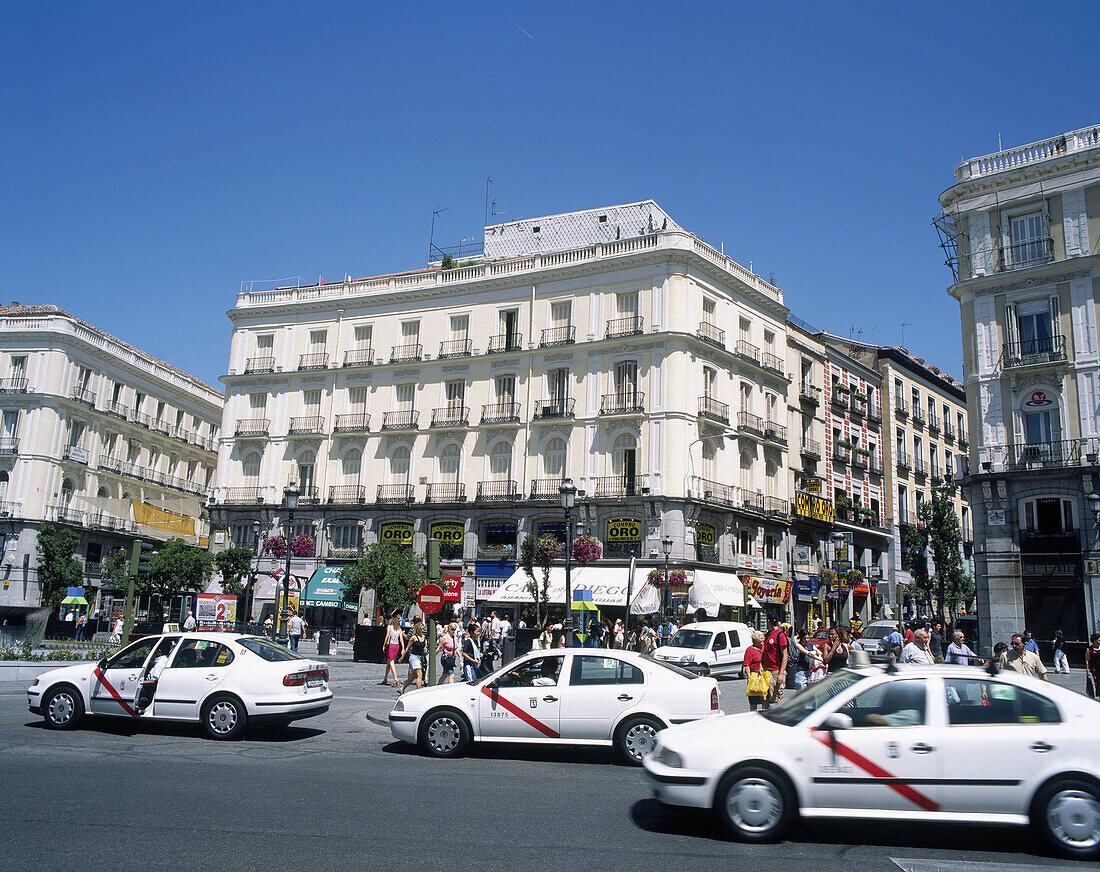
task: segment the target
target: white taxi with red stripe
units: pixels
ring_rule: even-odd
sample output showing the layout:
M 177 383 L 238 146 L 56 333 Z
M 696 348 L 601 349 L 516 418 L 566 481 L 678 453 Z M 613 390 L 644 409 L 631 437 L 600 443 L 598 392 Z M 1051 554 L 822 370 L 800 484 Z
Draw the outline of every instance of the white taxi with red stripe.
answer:
M 144 637 L 97 664 L 87 663 L 51 670 L 38 677 L 27 691 L 29 711 L 42 715 L 47 726 L 56 729 L 73 729 L 88 714 L 146 720 L 198 721 L 212 738 L 229 739 L 238 737 L 249 724 L 279 726 L 328 711 L 333 695 L 328 687 L 328 665 L 309 660 L 267 638 L 225 633 L 171 633 Z
M 607 649 L 573 648 L 530 652 L 479 681 L 425 688 L 402 695 L 388 717 L 393 737 L 421 747 L 431 755 L 448 758 L 460 754 L 473 741 L 615 746 L 627 760 L 637 763 L 652 750 L 657 733 L 666 727 L 719 714 L 718 682 L 633 652 Z
M 1082 858 L 1100 854 L 1100 703 L 1072 691 L 1013 672 L 954 666 L 842 669 L 766 711 L 734 715 L 666 730 L 659 735 L 656 750 L 643 761 L 655 798 L 669 805 L 712 809 L 732 835 L 748 842 L 778 839 L 798 816 L 1034 825 L 1065 855 Z

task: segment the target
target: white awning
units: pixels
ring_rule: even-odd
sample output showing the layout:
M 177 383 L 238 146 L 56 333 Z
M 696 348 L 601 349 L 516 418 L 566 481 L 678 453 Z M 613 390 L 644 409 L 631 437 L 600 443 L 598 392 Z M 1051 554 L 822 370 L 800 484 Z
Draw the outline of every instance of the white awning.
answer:
M 710 616 L 716 617 L 720 606 L 744 607 L 745 603 L 744 587 L 738 576 L 731 572 L 717 572 L 712 570 L 696 569 L 694 576 L 694 582 L 689 592 L 689 612 L 701 608 Z
M 573 591 L 581 589 L 592 590 L 593 604 L 599 607 L 611 606 L 626 607 L 626 602 L 629 571 L 628 567 L 604 567 L 585 565 L 571 569 L 571 584 Z M 494 594 L 482 601 L 490 603 L 533 603 L 533 599 L 527 589 L 529 579 L 522 569 L 517 569 L 510 577 L 501 583 Z M 548 599 L 552 604 L 565 604 L 565 574 L 564 567 L 555 566 L 550 568 Z M 645 582 L 645 573 L 636 569 L 632 593 L 636 594 Z M 535 574 L 536 581 L 541 587 L 542 569 L 536 569 Z

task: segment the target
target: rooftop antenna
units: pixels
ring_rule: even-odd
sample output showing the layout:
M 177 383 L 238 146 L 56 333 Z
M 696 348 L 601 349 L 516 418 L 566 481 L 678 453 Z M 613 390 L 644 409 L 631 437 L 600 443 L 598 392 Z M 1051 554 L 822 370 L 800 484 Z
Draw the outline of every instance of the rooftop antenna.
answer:
M 491 204 L 490 217 L 495 221 L 496 216 L 505 214 L 503 209 L 497 209 L 498 205 L 504 205 L 499 203 L 495 198 Z
M 489 226 L 489 187 L 492 182 L 504 177 L 504 173 L 495 177 L 487 176 L 486 180 L 485 203 L 485 226 Z
M 449 207 L 439 208 L 433 211 L 432 220 L 431 231 L 429 245 L 429 262 L 431 262 L 435 251 L 434 242 L 434 226 L 437 216 L 446 211 L 449 211 Z
M 905 343 L 904 336 L 904 330 L 906 326 L 913 326 L 913 322 L 901 322 L 901 344 L 904 348 Z
M 1001 133 L 999 130 L 998 135 L 998 151 L 999 151 L 1003 150 L 1001 138 Z
M 862 335 L 866 334 L 870 334 L 874 332 L 878 327 L 876 324 L 875 327 L 868 329 L 858 329 L 856 332 L 856 337 L 857 341 L 862 342 Z

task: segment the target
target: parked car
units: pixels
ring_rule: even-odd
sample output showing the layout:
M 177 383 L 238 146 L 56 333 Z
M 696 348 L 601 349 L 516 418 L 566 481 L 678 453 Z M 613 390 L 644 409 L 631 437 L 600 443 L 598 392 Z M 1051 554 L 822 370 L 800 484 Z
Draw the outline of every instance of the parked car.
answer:
M 50 670 L 37 678 L 27 690 L 29 711 L 40 715 L 51 729 L 73 729 L 88 715 L 201 723 L 208 736 L 218 739 L 237 739 L 249 724 L 279 726 L 327 712 L 334 697 L 328 687 L 328 665 L 310 660 L 264 637 L 222 633 L 170 633 L 143 637 L 98 663 L 86 663 Z M 167 658 L 154 688 L 147 683 L 157 657 L 162 654 Z
M 434 757 L 456 757 L 472 742 L 509 742 L 614 746 L 628 762 L 639 763 L 652 749 L 658 732 L 668 726 L 719 714 L 718 682 L 633 652 L 620 650 L 570 648 L 531 652 L 477 681 L 428 687 L 402 694 L 388 717 L 394 738 L 418 746 Z
M 743 678 L 743 662 L 745 651 L 751 644 L 751 629 L 744 623 L 715 621 L 686 624 L 680 628 L 667 645 L 657 648 L 653 653 L 654 659 L 673 663 L 685 669 L 705 675 L 716 674 L 736 674 Z
M 867 652 L 872 661 L 885 660 L 888 654 L 885 640 L 897 627 L 897 622 L 888 620 L 876 620 L 865 625 L 860 638 L 852 642 L 852 647 Z

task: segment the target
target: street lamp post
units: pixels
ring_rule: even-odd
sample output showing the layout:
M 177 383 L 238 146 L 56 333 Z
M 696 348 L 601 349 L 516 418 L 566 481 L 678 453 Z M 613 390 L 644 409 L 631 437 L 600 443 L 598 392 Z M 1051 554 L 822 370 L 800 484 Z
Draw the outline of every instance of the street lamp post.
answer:
M 669 605 L 669 561 L 673 545 L 673 541 L 671 537 L 667 535 L 661 539 L 662 548 L 664 555 L 664 582 L 662 590 L 662 609 L 664 621 L 667 623 L 669 617 L 668 613 Z
M 293 526 L 294 513 L 297 507 L 300 492 L 296 484 L 292 482 L 284 488 L 284 496 L 287 509 L 287 520 L 285 533 L 286 557 L 286 564 L 283 582 L 283 592 L 282 607 L 278 612 L 273 628 L 277 631 L 277 638 L 281 641 L 286 641 L 284 630 L 285 622 L 288 617 L 289 601 L 289 588 L 291 573 L 291 537 Z
M 255 587 L 258 575 L 258 567 L 261 550 L 261 530 L 262 526 L 260 520 L 255 520 L 252 526 L 254 537 L 254 549 L 255 559 L 251 570 L 247 595 L 245 599 L 244 620 L 244 630 L 248 633 L 248 626 L 251 620 L 252 608 L 255 596 Z
M 565 618 L 563 622 L 563 628 L 565 636 L 565 647 L 573 647 L 573 627 L 572 604 L 571 573 L 573 539 L 572 514 L 575 503 L 577 489 L 570 478 L 565 478 L 559 487 L 560 501 L 566 517 L 565 591 Z

